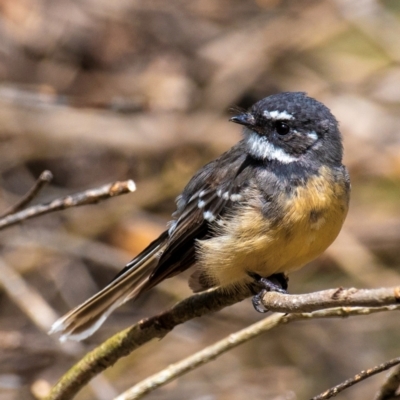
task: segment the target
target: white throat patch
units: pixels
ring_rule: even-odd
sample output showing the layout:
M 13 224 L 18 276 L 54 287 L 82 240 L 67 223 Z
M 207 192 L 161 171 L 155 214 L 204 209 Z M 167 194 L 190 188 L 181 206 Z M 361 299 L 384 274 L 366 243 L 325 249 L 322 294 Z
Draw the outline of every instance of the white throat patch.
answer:
M 245 142 L 246 142 L 249 154 L 258 159 L 267 160 L 276 160 L 286 164 L 297 161 L 297 158 L 287 153 L 282 149 L 271 144 L 266 137 L 260 136 L 254 132 L 249 129 L 244 129 Z

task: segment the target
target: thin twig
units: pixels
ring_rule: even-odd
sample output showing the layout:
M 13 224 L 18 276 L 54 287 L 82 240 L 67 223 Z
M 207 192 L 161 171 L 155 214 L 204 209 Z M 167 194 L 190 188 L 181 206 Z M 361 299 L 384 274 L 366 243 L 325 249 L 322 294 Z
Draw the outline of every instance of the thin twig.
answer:
M 37 180 L 34 185 L 16 204 L 12 206 L 0 216 L 1 219 L 11 214 L 13 214 L 22 209 L 34 199 L 45 185 L 51 182 L 53 178 L 52 173 L 48 170 L 44 170 L 41 174 Z
M 112 365 L 120 358 L 129 354 L 133 351 L 154 338 L 162 338 L 177 325 L 192 319 L 221 309 L 249 297 L 252 293 L 251 288 L 244 288 L 235 293 L 228 293 L 222 288 L 192 296 L 184 300 L 171 309 L 157 316 L 146 319 L 131 327 L 115 335 L 100 346 L 88 354 L 65 374 L 56 385 L 47 399 L 51 400 L 64 400 L 72 398 L 92 377 Z M 343 308 L 338 311 L 329 311 L 339 316 L 357 315 L 366 315 L 382 308 Z M 399 299 L 393 295 L 393 288 L 387 290 L 390 295 L 384 292 L 384 301 L 377 300 L 377 304 L 389 306 L 383 310 L 396 309 Z M 326 317 L 326 311 L 317 311 L 312 314 L 293 314 L 290 318 L 311 318 Z M 290 307 L 290 295 L 285 295 L 289 303 L 288 310 Z M 336 302 L 335 306 L 341 306 L 340 302 Z M 352 306 L 357 306 L 357 302 L 353 302 Z M 348 304 L 345 298 L 343 303 Z M 336 289 L 336 293 L 342 290 Z
M 38 292 L 31 286 L 9 265 L 0 257 L 0 285 L 10 297 L 36 326 L 47 333 L 55 319 L 59 317 L 56 313 L 39 292 Z M 97 393 L 101 387 L 103 394 L 107 389 L 108 398 L 115 396 L 117 392 L 104 376 L 100 374 L 91 382 L 88 383 L 94 393 L 96 399 L 105 399 Z M 58 343 L 58 350 L 67 355 L 76 357 L 84 352 L 84 348 L 81 343 L 73 342 L 66 344 Z
M 284 294 L 276 292 L 268 292 L 263 296 L 262 301 L 263 305 L 270 311 L 287 313 L 306 312 L 341 306 L 376 307 L 391 304 L 400 304 L 400 287 L 393 287 L 389 288 L 367 289 L 346 288 L 348 289 L 341 288 L 333 289 L 298 295 Z
M 331 398 L 335 396 L 342 391 L 356 384 L 361 381 L 366 379 L 376 374 L 386 370 L 396 365 L 400 364 L 400 357 L 397 357 L 379 365 L 374 367 L 367 370 L 363 370 L 352 378 L 347 380 L 312 398 L 311 400 L 323 400 Z
M 132 258 L 132 254 L 128 252 L 99 241 L 59 230 L 55 231 L 37 228 L 38 227 L 30 228 L 28 227 L 24 229 L 24 236 L 15 237 L 6 235 L 0 236 L 0 245 L 12 246 L 15 248 L 25 248 L 28 246 L 32 246 L 40 248 L 49 249 L 54 252 L 61 253 L 65 253 L 69 256 L 73 256 L 92 261 L 110 268 L 118 272 L 121 270 L 121 264 L 128 259 Z
M 394 310 L 393 305 L 388 307 L 370 308 L 339 308 L 309 313 L 285 314 L 277 313 L 270 316 L 261 321 L 232 334 L 225 338 L 180 361 L 145 379 L 114 399 L 115 400 L 137 400 L 152 391 L 191 371 L 196 368 L 213 360 L 222 355 L 233 348 L 238 346 L 280 325 L 300 320 L 320 318 L 346 317 L 383 311 Z
M 252 292 L 251 288 L 243 287 L 239 292 L 229 293 L 223 289 L 218 289 L 194 295 L 182 301 L 170 309 L 158 315 L 142 320 L 133 326 L 118 333 L 86 355 L 65 374 L 53 388 L 47 400 L 69 400 L 95 376 L 112 365 L 119 359 L 129 354 L 154 338 L 162 338 L 176 326 L 196 317 L 220 310 L 225 307 L 232 305 L 250 296 Z
M 25 281 L 18 273 L 1 258 L 0 259 L 0 285 L 9 296 L 24 312 L 39 328 L 46 332 L 47 332 L 53 322 L 58 316 L 55 312 L 43 298 L 40 293 L 28 284 Z
M 35 205 L 13 214 L 0 219 L 0 230 L 19 223 L 22 221 L 35 217 L 51 212 L 61 210 L 72 207 L 96 203 L 102 200 L 112 197 L 132 192 L 136 189 L 134 182 L 131 180 L 120 182 L 116 182 L 92 189 L 70 195 L 57 199 L 56 199 L 44 204 Z
M 397 366 L 389 375 L 386 380 L 382 386 L 376 394 L 374 398 L 374 400 L 391 400 L 395 398 L 397 390 L 399 389 L 400 385 L 400 366 Z

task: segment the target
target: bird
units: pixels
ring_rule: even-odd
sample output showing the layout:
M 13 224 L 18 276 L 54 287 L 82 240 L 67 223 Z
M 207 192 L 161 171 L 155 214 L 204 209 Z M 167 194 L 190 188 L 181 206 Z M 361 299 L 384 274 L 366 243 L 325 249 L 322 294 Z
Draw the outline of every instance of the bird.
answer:
M 82 340 L 93 334 L 117 307 L 147 291 L 166 279 L 192 268 L 189 284 L 194 293 L 218 287 L 226 288 L 227 292 L 238 290 L 244 285 L 257 284 L 261 289 L 253 298 L 254 309 L 265 312 L 260 299 L 265 290 L 285 291 L 287 287 L 287 274 L 304 266 L 323 252 L 338 236 L 348 211 L 351 186 L 348 171 L 342 163 L 343 152 L 342 139 L 337 120 L 325 105 L 303 92 L 284 92 L 270 95 L 258 101 L 247 110 L 242 110 L 229 120 L 243 126 L 242 139 L 230 149 L 198 170 L 190 180 L 176 200 L 176 209 L 165 231 L 124 267 L 106 287 L 54 323 L 50 332 L 61 334 L 60 340 Z

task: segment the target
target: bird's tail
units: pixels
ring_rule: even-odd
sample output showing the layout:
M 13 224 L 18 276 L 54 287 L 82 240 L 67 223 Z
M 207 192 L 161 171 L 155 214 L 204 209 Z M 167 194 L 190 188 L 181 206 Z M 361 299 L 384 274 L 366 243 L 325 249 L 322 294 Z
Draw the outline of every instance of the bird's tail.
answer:
M 158 239 L 153 242 L 141 253 L 128 264 L 114 279 L 110 284 L 82 304 L 78 306 L 56 321 L 51 327 L 50 334 L 58 332 L 61 333 L 60 341 L 64 341 L 70 339 L 80 341 L 92 335 L 115 309 L 130 299 L 137 297 L 141 292 L 147 288 L 147 284 L 152 273 L 157 265 L 159 256 L 162 252 L 166 245 L 167 232 L 164 232 Z

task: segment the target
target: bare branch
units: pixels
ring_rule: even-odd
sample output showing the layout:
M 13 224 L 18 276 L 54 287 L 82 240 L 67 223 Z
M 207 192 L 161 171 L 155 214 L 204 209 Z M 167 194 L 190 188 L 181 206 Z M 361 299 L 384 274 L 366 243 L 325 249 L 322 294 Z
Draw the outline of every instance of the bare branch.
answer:
M 55 319 L 59 317 L 38 291 L 37 291 L 28 283 L 9 265 L 0 257 L 0 287 L 3 287 L 5 291 L 9 296 L 38 328 L 47 333 Z M 115 390 L 105 377 L 100 374 L 91 382 L 88 383 L 94 393 L 96 399 L 105 399 L 97 394 L 100 391 L 108 393 L 110 398 L 116 395 Z M 57 341 L 57 348 L 64 354 L 76 356 L 84 351 L 82 343 L 72 342 L 62 344 Z
M 0 219 L 0 230 L 19 223 L 22 221 L 35 217 L 51 212 L 61 210 L 72 207 L 96 203 L 102 200 L 112 197 L 132 192 L 136 189 L 134 182 L 131 180 L 120 182 L 116 182 L 102 186 L 98 188 L 91 189 L 56 199 L 44 204 L 35 205 L 13 214 Z
M 335 396 L 342 391 L 376 374 L 386 370 L 396 365 L 400 364 L 400 357 L 398 357 L 393 359 L 372 368 L 367 370 L 363 370 L 352 378 L 351 378 L 312 398 L 311 400 L 323 400 L 328 399 Z
M 140 346 L 154 338 L 162 338 L 177 325 L 199 316 L 216 311 L 240 301 L 254 293 L 251 288 L 244 288 L 237 293 L 228 293 L 223 289 L 218 289 L 195 295 L 185 299 L 169 310 L 159 315 L 141 321 L 137 324 L 115 335 L 83 358 L 63 376 L 53 389 L 47 400 L 64 400 L 72 398 L 90 379 L 113 364 L 120 358 L 129 354 Z M 384 289 L 381 293 L 385 298 L 376 300 L 376 304 L 387 307 L 365 308 L 344 308 L 329 310 L 329 315 L 324 311 L 317 311 L 311 314 L 301 314 L 297 313 L 288 316 L 287 322 L 298 319 L 323 318 L 330 316 L 364 315 L 373 312 L 397 309 L 398 298 L 393 295 L 394 289 L 388 289 L 391 295 L 387 294 Z M 291 295 L 284 295 L 288 303 L 287 310 L 291 307 L 290 301 Z M 345 297 L 341 299 L 347 307 L 349 301 Z M 340 301 L 335 301 L 335 306 L 341 306 Z M 337 289 L 332 292 L 338 293 L 345 290 Z M 352 306 L 359 306 L 354 300 Z M 300 296 L 311 296 L 308 294 Z
M 52 172 L 45 170 L 41 174 L 37 180 L 32 188 L 14 205 L 9 208 L 4 214 L 0 216 L 1 219 L 11 214 L 13 214 L 22 209 L 34 199 L 45 185 L 51 182 L 53 178 Z
M 374 400 L 391 400 L 395 398 L 397 390 L 399 389 L 400 385 L 400 366 L 397 366 L 390 374 L 387 378 L 385 382 L 375 396 Z
M 283 324 L 306 319 L 344 317 L 360 315 L 364 315 L 377 312 L 393 310 L 393 305 L 388 307 L 370 308 L 340 308 L 309 313 L 285 314 L 277 313 L 270 316 L 265 319 L 235 333 L 192 355 L 145 379 L 114 399 L 115 400 L 136 400 L 141 398 L 145 395 L 154 390 L 189 372 L 194 369 L 215 359 L 231 349 L 256 337 L 269 330 Z
M 142 320 L 131 327 L 120 332 L 112 337 L 89 353 L 67 372 L 54 387 L 47 399 L 52 400 L 69 400 L 95 376 L 112 365 L 119 359 L 129 354 L 154 338 L 162 338 L 176 326 L 196 317 L 215 312 L 249 297 L 252 293 L 251 289 L 244 287 L 241 291 L 230 293 L 223 289 L 217 289 L 194 295 L 180 302 L 170 309 L 158 315 Z
M 376 307 L 392 304 L 400 304 L 400 287 L 394 287 L 390 288 L 364 289 L 349 288 L 347 289 L 342 288 L 332 289 L 305 294 L 298 295 L 284 294 L 276 292 L 266 292 L 262 300 L 263 304 L 269 311 L 289 313 L 306 312 L 341 306 Z

